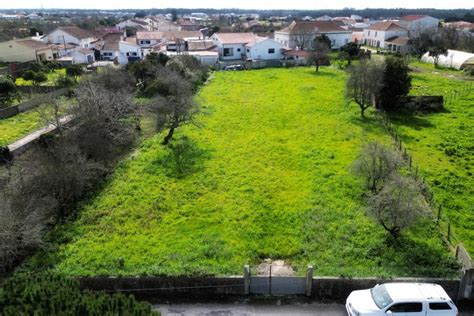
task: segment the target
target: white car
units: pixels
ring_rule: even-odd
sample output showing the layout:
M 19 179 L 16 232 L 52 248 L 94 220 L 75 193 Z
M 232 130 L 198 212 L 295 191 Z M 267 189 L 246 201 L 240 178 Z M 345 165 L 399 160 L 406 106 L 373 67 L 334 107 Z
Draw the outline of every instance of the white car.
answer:
M 346 309 L 349 316 L 370 316 L 388 315 L 401 316 L 458 316 L 458 309 L 441 286 L 436 284 L 412 283 L 385 283 L 387 284 L 377 285 L 370 289 L 353 291 L 346 300 Z

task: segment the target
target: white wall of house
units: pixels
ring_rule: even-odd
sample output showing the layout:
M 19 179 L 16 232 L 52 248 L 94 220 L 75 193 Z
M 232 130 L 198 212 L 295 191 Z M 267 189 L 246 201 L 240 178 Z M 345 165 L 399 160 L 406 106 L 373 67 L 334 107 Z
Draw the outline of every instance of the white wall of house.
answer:
M 67 43 L 65 44 L 71 43 L 75 44 L 83 48 L 91 48 L 91 43 L 95 40 L 94 38 L 78 39 L 71 35 L 59 29 L 57 29 L 52 32 L 45 37 L 45 39 L 48 43 L 61 44 Z
M 405 30 L 391 30 L 385 31 L 369 29 L 364 29 L 363 34 L 363 43 L 369 46 L 384 48 L 385 48 L 385 41 L 390 38 L 398 36 L 408 36 L 408 32 Z
M 282 52 L 283 46 L 281 43 L 271 39 L 267 39 L 260 42 L 254 44 L 250 46 L 246 46 L 246 56 L 248 59 L 269 60 L 279 60 L 283 58 Z
M 137 38 L 137 43 L 143 48 L 148 48 L 162 41 L 155 39 L 141 39 Z
M 95 58 L 93 53 L 88 53 L 86 54 L 78 51 L 74 51 L 71 53 L 71 57 L 73 57 L 73 63 L 76 64 L 88 64 L 95 61 Z
M 53 60 L 53 53 L 52 49 L 44 48 L 46 49 L 36 50 L 25 46 L 20 44 L 13 40 L 0 43 L 0 62 L 25 62 L 41 60 Z
M 425 31 L 434 30 L 438 28 L 439 24 L 439 19 L 434 18 L 430 16 L 426 16 L 424 17 L 416 20 L 410 21 L 400 20 L 399 23 L 401 25 L 408 29 L 410 37 L 415 37 L 421 33 Z
M 126 42 L 122 41 L 119 44 L 119 49 L 120 49 L 118 61 L 121 64 L 127 64 L 128 62 L 128 57 L 137 57 L 141 59 L 143 58 L 142 50 L 141 50 L 140 46 L 131 44 L 131 43 Z
M 246 56 L 245 55 L 246 49 L 244 44 L 222 44 L 218 49 L 219 55 L 222 60 L 239 60 Z
M 309 49 L 316 36 L 320 34 L 325 34 L 331 41 L 331 49 L 338 49 L 344 45 L 351 41 L 352 32 L 328 32 L 309 34 L 290 34 L 285 32 L 281 32 L 275 31 L 275 40 L 281 43 L 285 47 L 293 49 L 297 49 L 295 48 L 305 45 L 305 50 Z
M 276 31 L 275 30 L 274 39 L 283 45 L 283 47 L 290 48 L 292 48 L 293 45 L 295 44 L 290 42 L 290 37 L 289 33 L 288 33 Z
M 108 50 L 102 50 L 100 51 L 102 59 L 105 60 L 113 61 L 114 60 L 118 57 L 119 53 L 118 51 Z

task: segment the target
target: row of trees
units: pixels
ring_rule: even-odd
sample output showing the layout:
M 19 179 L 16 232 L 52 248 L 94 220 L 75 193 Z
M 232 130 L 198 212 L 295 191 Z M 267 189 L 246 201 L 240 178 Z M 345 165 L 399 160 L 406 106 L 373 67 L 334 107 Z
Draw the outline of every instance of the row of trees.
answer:
M 19 262 L 44 244 L 44 235 L 50 226 L 62 221 L 73 213 L 75 203 L 93 189 L 98 179 L 102 179 L 110 171 L 120 154 L 132 145 L 137 135 L 136 122 L 137 113 L 133 98 L 134 80 L 126 71 L 107 69 L 84 79 L 74 91 L 78 101 L 71 105 L 64 114 L 57 110 L 58 103 L 51 99 L 53 110 L 45 112 L 45 121 L 57 125 L 57 133 L 43 137 L 34 147 L 3 169 L 0 175 L 0 243 L 0 271 L 7 272 Z M 68 124 L 62 123 L 60 115 L 70 116 L 73 120 Z
M 409 43 L 412 53 L 419 57 L 420 57 L 427 52 L 433 57 L 436 65 L 438 64 L 439 56 L 442 55 L 446 55 L 448 49 L 454 49 L 471 52 L 474 52 L 474 37 L 471 33 L 462 32 L 452 27 L 444 27 L 434 31 L 433 30 L 422 32 L 417 36 L 410 39 Z
M 362 58 L 359 63 L 353 66 L 348 69 L 349 77 L 346 86 L 346 96 L 360 107 L 361 113 L 361 117 L 364 117 L 365 112 L 370 106 L 389 111 L 396 109 L 399 104 L 400 98 L 407 95 L 411 87 L 411 79 L 408 73 L 409 71 L 408 64 L 403 58 L 392 56 L 387 56 L 383 62 L 371 61 Z
M 414 224 L 420 218 L 430 215 L 430 208 L 423 194 L 429 191 L 425 183 L 419 181 L 412 176 L 406 169 L 406 161 L 399 152 L 390 149 L 377 142 L 371 142 L 364 147 L 360 156 L 354 163 L 354 172 L 365 179 L 366 187 L 369 191 L 367 200 L 368 202 L 368 214 L 373 218 L 392 236 L 396 239 L 400 236 L 402 230 Z

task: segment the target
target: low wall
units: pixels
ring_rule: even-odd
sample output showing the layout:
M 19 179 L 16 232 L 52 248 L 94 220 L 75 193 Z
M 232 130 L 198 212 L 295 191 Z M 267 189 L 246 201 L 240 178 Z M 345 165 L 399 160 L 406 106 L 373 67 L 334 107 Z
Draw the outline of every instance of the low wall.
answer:
M 407 96 L 399 99 L 399 106 L 402 111 L 409 113 L 435 113 L 444 111 L 444 100 L 443 96 Z
M 0 110 L 0 119 L 5 119 L 16 115 L 19 113 L 20 113 L 18 106 L 13 106 Z
M 5 119 L 14 116 L 18 114 L 32 109 L 44 103 L 44 99 L 40 97 L 33 99 L 14 106 L 9 107 L 0 111 L 0 119 Z M 64 95 L 68 92 L 68 88 L 58 89 L 53 91 L 49 91 L 48 96 L 55 98 Z
M 126 294 L 133 294 L 135 297 L 144 299 L 163 298 L 185 298 L 212 299 L 221 297 L 236 296 L 244 296 L 244 277 L 222 277 L 218 278 L 212 277 L 128 277 L 121 278 L 103 277 L 86 277 L 79 279 L 81 288 L 96 291 L 123 292 Z
M 139 277 L 135 278 L 127 277 L 123 278 L 103 277 L 85 277 L 79 279 L 82 288 L 94 291 L 122 292 L 128 294 L 133 294 L 138 298 L 151 300 L 156 299 L 210 299 L 245 296 L 245 277 Z M 362 278 L 354 279 L 322 277 L 315 277 L 312 281 L 312 289 L 310 297 L 316 300 L 327 300 L 343 302 L 352 291 L 369 288 L 381 283 L 394 282 L 419 282 L 440 284 L 454 300 L 458 297 L 459 280 L 403 278 L 388 280 L 373 278 Z

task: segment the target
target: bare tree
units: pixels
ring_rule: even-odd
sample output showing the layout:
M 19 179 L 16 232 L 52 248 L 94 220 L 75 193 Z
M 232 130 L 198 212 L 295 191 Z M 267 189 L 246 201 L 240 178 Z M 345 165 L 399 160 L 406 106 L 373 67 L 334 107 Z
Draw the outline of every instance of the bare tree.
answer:
M 386 182 L 381 191 L 374 195 L 369 200 L 369 204 L 368 213 L 387 231 L 395 238 L 399 237 L 402 229 L 406 228 L 414 224 L 417 219 L 425 215 L 429 214 L 430 210 L 428 205 L 421 194 L 420 189 L 417 182 L 411 178 L 402 176 L 397 173 L 392 173 L 390 179 Z
M 331 42 L 327 36 L 323 34 L 315 37 L 313 43 L 313 48 L 309 57 L 309 62 L 316 66 L 316 71 L 318 72 L 320 66 L 328 62 L 329 58 L 328 53 L 330 52 Z
M 376 100 L 381 88 L 381 86 L 383 75 L 383 65 L 375 62 L 362 59 L 358 65 L 354 66 L 349 69 L 349 77 L 346 86 L 346 97 L 358 104 L 361 111 L 361 117 L 364 118 L 365 110 L 371 106 L 376 104 Z
M 366 187 L 375 193 L 381 188 L 384 181 L 404 163 L 403 159 L 398 152 L 389 149 L 380 143 L 378 142 L 370 142 L 364 146 L 360 156 L 355 162 L 353 167 L 355 173 L 365 178 L 366 180 Z

